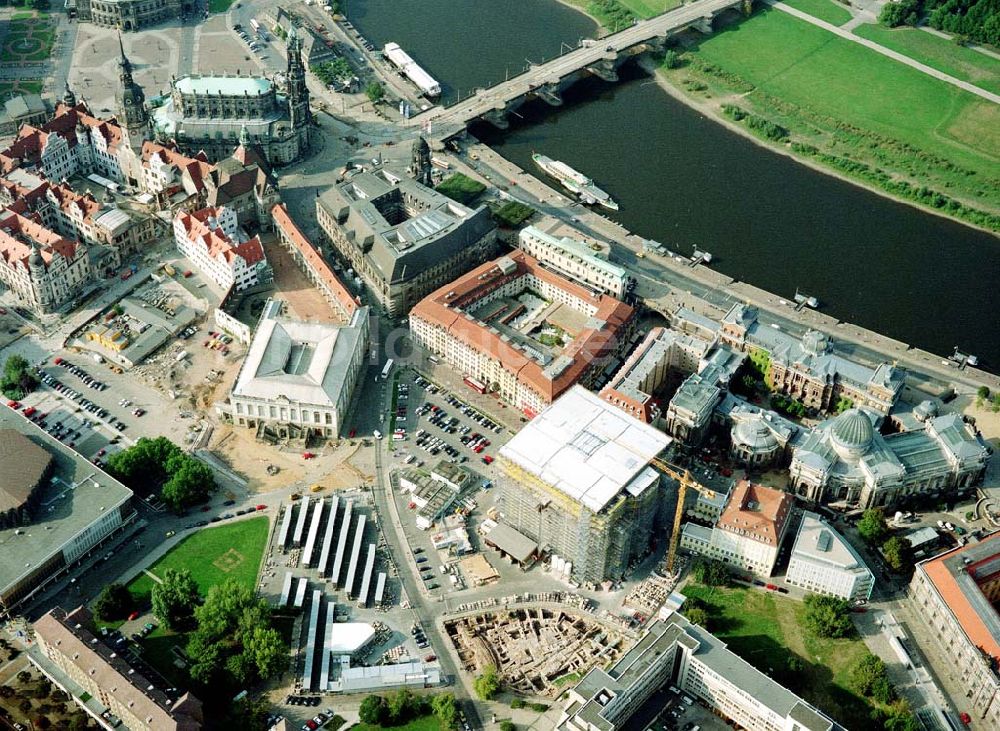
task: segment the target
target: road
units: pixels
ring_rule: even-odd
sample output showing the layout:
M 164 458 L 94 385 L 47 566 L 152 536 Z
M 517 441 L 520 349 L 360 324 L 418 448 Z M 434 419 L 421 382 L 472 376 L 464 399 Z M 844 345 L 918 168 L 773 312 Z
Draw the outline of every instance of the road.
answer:
M 544 214 L 562 220 L 588 236 L 611 244 L 611 260 L 625 267 L 638 278 L 636 293 L 651 308 L 667 314 L 682 305 L 717 320 L 736 302 L 747 302 L 758 307 L 762 324 L 775 326 L 798 337 L 810 329 L 819 329 L 833 335 L 836 351 L 846 357 L 871 366 L 893 361 L 907 369 L 908 385 L 926 391 L 941 392 L 944 384 L 952 383 L 974 390 L 984 384 L 992 390 L 1000 390 L 1000 376 L 976 369 L 957 367 L 940 356 L 920 350 L 850 323 L 839 321 L 823 313 L 808 309 L 798 310 L 778 296 L 714 271 L 703 265 L 693 266 L 686 260 L 645 253 L 639 258 L 643 239 L 549 187 L 484 145 L 476 143 L 467 147 L 458 168 L 505 190 L 504 194 L 528 204 Z

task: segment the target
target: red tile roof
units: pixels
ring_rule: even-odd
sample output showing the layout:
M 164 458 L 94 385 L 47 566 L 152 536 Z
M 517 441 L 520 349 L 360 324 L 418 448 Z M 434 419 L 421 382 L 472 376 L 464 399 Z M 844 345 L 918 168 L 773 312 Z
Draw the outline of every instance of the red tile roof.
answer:
M 412 309 L 411 315 L 443 329 L 453 336 L 479 352 L 488 352 L 506 371 L 516 374 L 519 381 L 526 384 L 546 402 L 550 403 L 580 380 L 594 362 L 614 349 L 620 331 L 634 316 L 633 308 L 607 295 L 597 294 L 543 267 L 533 257 L 517 250 L 501 259 L 484 264 L 427 296 Z M 544 281 L 596 307 L 596 311 L 591 319 L 605 322 L 601 327 L 585 327 L 560 355 L 571 358 L 573 362 L 553 380 L 544 373 L 544 367 L 502 339 L 480 322 L 468 319 L 463 310 L 504 284 L 529 275 Z M 517 269 L 505 275 L 498 267 L 503 258 L 509 259 L 515 263 Z
M 214 259 L 221 257 L 231 264 L 236 257 L 242 258 L 248 266 L 263 261 L 265 257 L 260 239 L 256 236 L 242 243 L 232 240 L 220 227 L 212 227 L 209 223 L 209 219 L 218 217 L 220 208 L 205 208 L 193 213 L 180 212 L 176 218 L 181 221 L 187 236 L 192 242 L 200 242 L 206 247 L 208 256 Z
M 352 293 L 348 290 L 309 240 L 301 231 L 290 217 L 284 204 L 276 204 L 271 211 L 276 226 L 279 230 L 295 247 L 307 265 L 332 293 L 347 319 L 352 317 L 359 306 Z
M 10 264 L 20 260 L 26 267 L 32 250 L 31 242 L 35 242 L 38 246 L 43 259 L 47 266 L 57 254 L 71 260 L 76 255 L 78 244 L 46 228 L 37 221 L 17 213 L 0 218 L 0 257 Z
M 970 575 L 977 584 L 981 582 L 983 577 L 978 577 L 979 568 L 1000 556 L 1000 533 L 996 533 L 975 544 L 971 544 L 948 552 L 923 562 L 920 566 L 958 622 L 965 634 L 973 644 L 992 657 L 996 662 L 1000 662 L 1000 638 L 992 633 L 984 620 L 973 606 L 958 583 L 954 571 L 964 572 Z M 989 550 L 983 544 L 994 543 L 993 553 L 967 566 L 957 564 L 952 560 L 964 553 L 974 550 L 978 556 Z
M 783 491 L 755 484 L 747 480 L 740 480 L 734 488 L 727 504 L 717 524 L 720 528 L 754 538 L 762 542 L 775 546 L 784 532 L 791 514 L 791 508 L 795 497 Z

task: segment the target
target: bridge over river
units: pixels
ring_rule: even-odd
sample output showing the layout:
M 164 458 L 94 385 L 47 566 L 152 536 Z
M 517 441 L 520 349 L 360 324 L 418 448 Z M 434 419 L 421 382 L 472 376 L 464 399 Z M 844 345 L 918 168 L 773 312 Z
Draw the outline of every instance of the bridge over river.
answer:
M 627 28 L 598 40 L 584 39 L 579 47 L 543 63 L 529 66 L 525 72 L 491 87 L 479 90 L 467 99 L 447 107 L 436 107 L 409 120 L 410 125 L 431 125 L 431 138 L 445 139 L 459 133 L 474 120 L 483 119 L 502 129 L 508 126 L 507 115 L 530 98 L 539 98 L 554 106 L 562 105 L 561 91 L 585 75 L 595 75 L 607 81 L 617 81 L 617 68 L 629 58 L 645 51 L 662 49 L 669 36 L 692 27 L 707 33 L 712 31 L 712 19 L 724 10 L 742 5 L 745 0 L 696 0 L 691 3 L 650 19 L 638 22 Z

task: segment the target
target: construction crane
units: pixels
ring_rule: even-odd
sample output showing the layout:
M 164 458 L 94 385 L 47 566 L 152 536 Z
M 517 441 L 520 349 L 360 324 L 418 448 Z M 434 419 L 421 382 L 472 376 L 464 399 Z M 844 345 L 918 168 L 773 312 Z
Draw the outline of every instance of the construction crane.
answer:
M 701 494 L 711 498 L 716 497 L 716 491 L 699 483 L 688 469 L 674 465 L 658 458 L 653 458 L 650 463 L 663 473 L 678 482 L 677 504 L 667 557 L 667 570 L 673 572 L 679 542 L 684 510 L 684 504 L 688 488 L 695 489 Z

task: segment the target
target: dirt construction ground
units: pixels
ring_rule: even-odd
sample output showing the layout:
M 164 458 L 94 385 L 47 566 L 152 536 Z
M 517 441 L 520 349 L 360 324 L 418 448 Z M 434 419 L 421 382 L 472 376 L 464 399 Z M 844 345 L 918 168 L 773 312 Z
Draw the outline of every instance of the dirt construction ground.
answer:
M 315 457 L 308 460 L 304 459 L 301 451 L 287 447 L 264 445 L 256 441 L 253 429 L 223 424 L 216 426 L 210 446 L 212 451 L 248 480 L 248 490 L 260 492 L 268 492 L 293 486 L 308 489 L 317 484 L 324 489 L 345 489 L 373 483 L 374 477 L 370 450 L 364 449 L 361 441 L 345 439 L 328 443 L 320 448 L 310 448 Z M 280 468 L 277 474 L 269 475 L 267 469 L 269 464 Z

